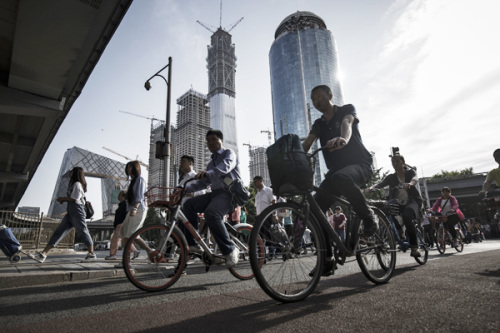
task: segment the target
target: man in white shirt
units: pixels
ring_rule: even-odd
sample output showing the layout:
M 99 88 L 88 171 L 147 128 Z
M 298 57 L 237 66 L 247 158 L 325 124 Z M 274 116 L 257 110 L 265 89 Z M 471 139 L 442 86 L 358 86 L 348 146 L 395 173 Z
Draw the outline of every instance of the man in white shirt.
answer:
M 256 212 L 257 216 L 261 214 L 264 209 L 273 204 L 276 203 L 276 198 L 273 194 L 272 189 L 264 185 L 262 176 L 255 176 L 253 179 L 254 184 L 258 191 L 256 195 L 255 200 Z M 266 239 L 270 238 L 269 230 L 270 231 L 273 222 L 270 216 L 266 221 L 264 226 L 262 230 L 263 231 L 262 236 Z M 265 244 L 269 247 L 268 257 L 267 255 L 268 260 L 272 260 L 276 251 L 275 247 L 270 244 Z
M 266 186 L 263 182 L 263 178 L 260 176 L 255 176 L 253 179 L 254 184 L 258 191 L 255 198 L 256 212 L 257 216 L 266 208 L 277 201 L 273 194 L 272 189 Z
M 196 172 L 194 169 L 194 157 L 188 155 L 184 155 L 181 157 L 179 169 L 180 173 L 179 182 L 178 186 L 183 186 L 188 181 L 196 177 Z M 197 191 L 193 193 L 186 193 L 181 204 L 183 205 L 185 201 L 195 196 L 201 195 L 205 193 L 205 189 L 200 191 Z

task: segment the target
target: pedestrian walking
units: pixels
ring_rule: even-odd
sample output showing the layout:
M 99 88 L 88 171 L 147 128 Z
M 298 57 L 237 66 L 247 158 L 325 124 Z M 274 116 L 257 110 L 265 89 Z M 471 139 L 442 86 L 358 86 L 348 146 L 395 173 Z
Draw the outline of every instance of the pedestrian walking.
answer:
M 61 204 L 67 203 L 67 212 L 62 221 L 52 235 L 44 250 L 31 257 L 41 263 L 45 261 L 49 252 L 74 228 L 88 249 L 88 253 L 83 261 L 88 262 L 95 261 L 97 257 L 94 252 L 93 242 L 86 223 L 85 202 L 85 194 L 87 191 L 87 184 L 85 179 L 84 170 L 80 167 L 74 167 L 69 174 L 69 183 L 66 197 L 59 197 L 55 200 Z

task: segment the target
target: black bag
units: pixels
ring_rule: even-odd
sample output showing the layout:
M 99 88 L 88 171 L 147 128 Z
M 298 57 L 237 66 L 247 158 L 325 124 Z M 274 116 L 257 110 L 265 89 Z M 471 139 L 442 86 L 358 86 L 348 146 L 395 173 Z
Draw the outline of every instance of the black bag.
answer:
M 84 206 L 86 215 L 86 219 L 91 219 L 94 214 L 94 210 L 92 206 L 91 202 L 87 201 L 85 197 L 84 198 Z
M 241 179 L 234 179 L 229 185 L 229 191 L 231 192 L 233 199 L 233 204 L 238 206 L 242 206 L 247 202 L 251 195 L 249 191 L 245 188 L 243 183 Z
M 294 134 L 286 134 L 280 138 L 272 145 L 268 147 L 266 151 L 268 167 L 271 180 L 271 186 L 275 195 L 279 196 L 300 194 L 312 189 L 313 185 L 313 178 L 314 174 L 306 154 L 303 150 L 302 145 L 298 136 Z

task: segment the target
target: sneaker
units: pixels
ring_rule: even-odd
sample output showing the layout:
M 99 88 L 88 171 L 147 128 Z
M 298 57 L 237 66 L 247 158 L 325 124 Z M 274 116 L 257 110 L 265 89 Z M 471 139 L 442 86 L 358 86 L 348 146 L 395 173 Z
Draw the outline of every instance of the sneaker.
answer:
M 41 252 L 39 252 L 33 255 L 30 254 L 29 256 L 30 258 L 35 260 L 39 262 L 39 263 L 43 263 L 46 259 L 48 257 Z
M 376 216 L 373 212 L 374 211 L 370 211 L 370 213 L 367 217 L 363 218 L 363 221 L 364 229 L 361 235 L 363 237 L 368 237 L 372 236 L 377 233 L 378 229 L 379 229 L 378 224 L 378 220 Z
M 201 248 L 197 245 L 189 245 L 189 254 L 202 254 L 204 252 L 202 248 Z
M 123 268 L 123 264 L 121 263 L 117 264 L 113 267 L 118 268 Z
M 80 261 L 84 263 L 87 262 L 93 262 L 97 260 L 97 258 L 96 254 L 88 253 L 87 252 L 87 257 L 86 255 L 85 259 L 84 259 Z
M 111 255 L 107 256 L 103 259 L 108 260 L 114 260 L 119 259 L 115 256 L 117 255 Z
M 460 246 L 458 240 L 456 239 L 454 240 L 453 241 L 452 247 L 454 247 L 455 248 Z
M 327 277 L 334 274 L 335 266 L 334 261 L 328 260 L 329 261 L 325 261 L 323 269 L 322 276 Z M 310 271 L 309 276 L 312 277 L 313 277 L 316 271 L 316 267 L 315 267 Z
M 133 251 L 133 253 L 132 260 L 133 260 L 139 257 L 140 253 L 140 250 L 135 250 L 137 251 Z
M 418 249 L 419 248 L 414 247 L 416 248 L 411 248 L 411 253 L 410 255 L 415 258 L 420 257 L 421 255 Z
M 239 253 L 240 253 L 239 249 L 235 247 L 233 251 L 229 254 L 225 256 L 226 258 L 226 266 L 227 268 L 231 268 L 235 266 L 238 262 L 239 258 Z

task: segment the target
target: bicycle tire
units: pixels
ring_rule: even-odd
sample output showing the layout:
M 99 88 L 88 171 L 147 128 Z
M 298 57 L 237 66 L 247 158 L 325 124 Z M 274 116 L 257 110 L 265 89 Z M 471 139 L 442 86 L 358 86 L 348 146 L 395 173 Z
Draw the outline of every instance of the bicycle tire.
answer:
M 266 208 L 258 217 L 255 223 L 250 236 L 250 261 L 256 279 L 261 288 L 272 298 L 278 301 L 286 303 L 299 301 L 304 299 L 314 291 L 321 277 L 323 269 L 326 248 L 323 233 L 319 223 L 310 212 L 308 221 L 305 221 L 304 210 L 303 206 L 293 202 L 275 204 Z M 271 229 L 269 221 L 274 217 L 284 216 L 290 217 L 293 224 L 290 234 L 283 229 L 277 230 Z M 316 255 L 310 251 L 302 254 L 302 238 L 305 228 L 309 229 L 314 237 L 316 244 Z M 266 259 L 265 246 L 274 246 L 279 257 L 274 260 Z M 258 240 L 261 236 L 264 241 L 262 246 Z
M 422 252 L 420 257 L 415 257 L 416 262 L 421 265 L 423 265 L 427 262 L 428 258 L 428 248 L 426 243 L 424 239 L 423 240 L 424 233 L 423 229 L 421 227 L 417 226 L 416 227 L 417 238 L 419 250 Z
M 462 237 L 457 230 L 457 237 L 459 245 L 458 247 L 454 247 L 457 252 L 463 252 L 464 244 L 463 238 Z
M 252 225 L 243 226 L 237 226 L 236 229 L 237 234 L 235 237 L 243 244 L 241 245 L 237 242 L 233 241 L 240 251 L 238 264 L 231 268 L 229 270 L 232 275 L 241 280 L 248 280 L 254 278 L 254 274 L 251 266 L 249 252 L 249 242 L 250 236 L 252 229 Z M 263 244 L 262 240 L 260 237 L 256 240 L 258 244 L 257 249 L 263 249 Z M 259 264 L 262 265 L 262 263 Z
M 187 242 L 184 235 L 180 229 L 175 226 L 168 240 L 164 239 L 170 227 L 160 224 L 143 227 L 135 232 L 129 239 L 123 251 L 123 257 L 122 262 L 125 273 L 129 281 L 138 288 L 150 292 L 160 291 L 170 287 L 180 278 L 186 265 L 188 255 Z M 139 238 L 147 242 L 152 242 L 156 248 L 151 254 L 143 254 L 137 257 L 132 250 L 132 246 Z M 159 251 L 162 247 L 164 251 Z M 167 243 L 164 245 L 159 243 Z
M 440 228 L 436 230 L 436 243 L 437 249 L 440 254 L 444 254 L 446 250 L 446 241 L 445 237 L 446 233 L 445 233 L 443 228 Z
M 368 237 L 357 236 L 357 239 L 352 243 L 356 244 L 355 248 L 356 258 L 359 266 L 365 276 L 371 281 L 376 284 L 382 284 L 389 281 L 394 271 L 396 262 L 396 244 L 391 229 L 390 224 L 385 215 L 378 209 L 371 207 L 378 219 L 379 223 L 379 230 L 375 235 Z M 354 227 L 359 231 L 358 235 L 362 234 L 363 222 L 358 218 L 352 223 L 358 223 Z

